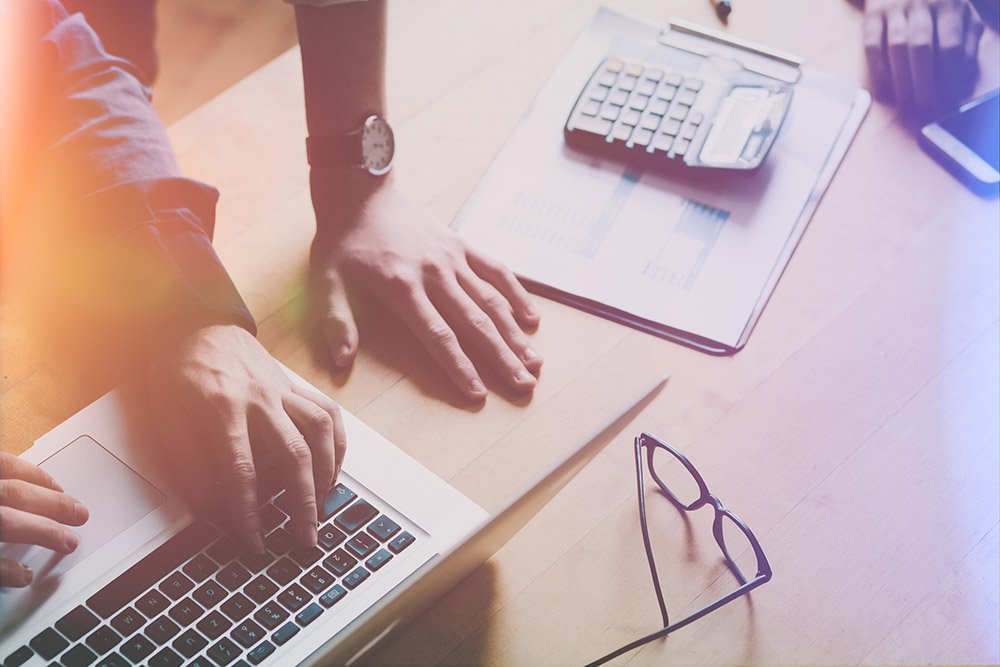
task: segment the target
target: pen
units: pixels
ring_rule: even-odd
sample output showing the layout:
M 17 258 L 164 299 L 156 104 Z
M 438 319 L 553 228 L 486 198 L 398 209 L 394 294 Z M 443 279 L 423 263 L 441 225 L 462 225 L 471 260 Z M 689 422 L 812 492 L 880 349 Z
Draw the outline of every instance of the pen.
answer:
M 711 0 L 712 3 L 715 9 L 715 13 L 722 23 L 726 23 L 728 17 L 732 10 L 732 0 Z

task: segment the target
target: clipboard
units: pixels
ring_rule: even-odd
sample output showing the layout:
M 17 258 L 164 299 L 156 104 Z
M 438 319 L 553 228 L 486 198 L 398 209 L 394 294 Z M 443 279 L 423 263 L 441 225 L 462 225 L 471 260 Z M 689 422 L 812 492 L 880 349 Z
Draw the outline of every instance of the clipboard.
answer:
M 531 292 L 713 355 L 730 355 L 743 348 L 816 208 L 865 117 L 872 97 L 855 84 L 838 81 L 806 67 L 794 56 L 676 19 L 662 27 L 601 8 L 561 61 L 451 225 L 459 236 L 507 263 Z M 773 78 L 793 86 L 794 96 L 787 120 L 766 163 L 753 174 L 730 178 L 668 177 L 631 171 L 621 165 L 575 154 L 562 143 L 561 124 L 586 78 L 600 59 L 613 55 L 665 63 L 686 71 L 704 72 L 707 66 L 737 68 L 741 76 Z

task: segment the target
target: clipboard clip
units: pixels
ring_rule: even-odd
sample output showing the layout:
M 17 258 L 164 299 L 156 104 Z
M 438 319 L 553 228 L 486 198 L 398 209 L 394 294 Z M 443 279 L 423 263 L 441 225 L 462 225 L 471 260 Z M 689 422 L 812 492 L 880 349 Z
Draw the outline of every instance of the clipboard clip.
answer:
M 678 19 L 672 19 L 667 27 L 661 29 L 658 38 L 659 43 L 707 58 L 722 58 L 739 65 L 742 69 L 790 84 L 796 84 L 801 76 L 802 59 L 791 54 L 757 44 L 747 40 Z

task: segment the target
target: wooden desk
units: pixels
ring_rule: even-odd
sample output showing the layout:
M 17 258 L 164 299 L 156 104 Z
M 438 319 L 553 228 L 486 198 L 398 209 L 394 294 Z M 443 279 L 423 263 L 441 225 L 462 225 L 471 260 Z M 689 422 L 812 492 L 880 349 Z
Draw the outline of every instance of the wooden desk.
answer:
M 657 627 L 658 618 L 637 525 L 630 437 L 642 430 L 653 431 L 688 453 L 717 495 L 753 527 L 773 565 L 774 579 L 758 592 L 627 658 L 636 663 L 998 662 L 998 549 L 1000 244 L 997 202 L 974 198 L 921 152 L 887 107 L 875 104 L 744 351 L 731 358 L 710 357 L 544 300 L 534 345 L 547 359 L 533 399 L 516 402 L 494 393 L 481 409 L 464 409 L 425 354 L 406 336 L 369 318 L 362 326 L 362 351 L 351 374 L 331 375 L 301 323 L 303 277 L 312 224 L 302 137 L 305 133 L 298 53 L 292 50 L 170 128 L 186 173 L 222 189 L 216 246 L 260 322 L 260 338 L 273 353 L 488 510 L 573 444 L 612 407 L 664 370 L 673 373 L 668 389 L 583 473 L 495 558 L 376 655 L 378 662 L 580 664 Z M 447 222 L 455 212 L 596 5 L 578 0 L 523 0 L 487 3 L 427 2 L 393 5 L 390 45 L 391 114 L 401 149 L 396 178 Z M 730 31 L 806 57 L 807 64 L 843 78 L 864 81 L 859 12 L 843 0 L 794 3 L 761 0 L 736 6 Z M 0 405 L 5 448 L 15 452 L 100 394 L 99 389 L 39 362 L 8 328 Z M 677 618 L 733 586 L 712 538 L 707 510 L 686 526 L 670 507 L 657 505 L 653 511 L 654 541 L 669 608 Z M 674 15 L 716 26 L 709 4 L 702 0 L 634 1 L 611 4 L 662 21 Z M 997 87 L 998 37 L 989 31 L 982 47 L 983 89 Z

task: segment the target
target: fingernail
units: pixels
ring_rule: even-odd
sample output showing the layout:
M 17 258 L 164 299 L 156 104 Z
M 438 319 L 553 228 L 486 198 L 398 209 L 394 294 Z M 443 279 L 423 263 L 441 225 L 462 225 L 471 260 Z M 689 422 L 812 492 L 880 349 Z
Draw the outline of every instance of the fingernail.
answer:
M 263 539 L 259 533 L 256 533 L 250 536 L 251 548 L 255 555 L 263 555 L 265 552 L 265 548 L 264 544 Z
M 522 359 L 526 362 L 532 361 L 538 359 L 539 355 L 531 348 L 526 348 L 523 352 Z
M 520 384 L 529 384 L 534 385 L 537 379 L 526 370 L 519 370 L 515 376 L 515 380 Z
M 75 533 L 68 531 L 64 531 L 64 546 L 67 553 L 75 551 L 79 544 L 79 537 Z
M 532 306 L 529 305 L 525 310 L 525 315 L 530 318 L 537 318 L 538 314 L 537 310 Z
M 34 574 L 31 568 L 22 565 L 22 570 L 21 574 L 22 578 L 22 585 L 27 585 L 31 583 L 33 579 Z
M 476 394 L 483 394 L 487 391 L 482 381 L 477 378 L 471 381 L 469 387 L 471 393 Z
M 74 513 L 75 519 L 77 523 L 82 523 L 86 522 L 89 517 L 89 513 L 87 509 L 80 503 L 76 501 L 74 508 Z
M 350 346 L 345 344 L 338 348 L 336 355 L 336 361 L 339 366 L 345 365 L 348 360 L 352 350 Z

